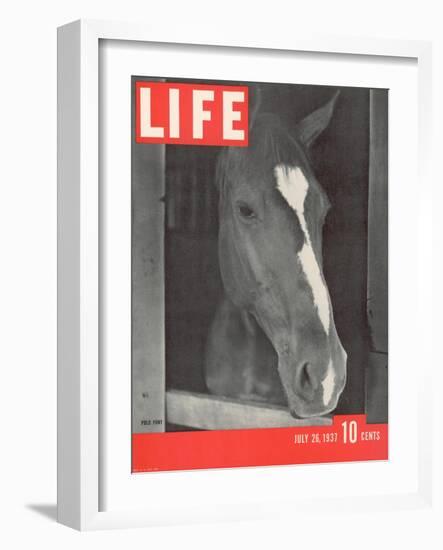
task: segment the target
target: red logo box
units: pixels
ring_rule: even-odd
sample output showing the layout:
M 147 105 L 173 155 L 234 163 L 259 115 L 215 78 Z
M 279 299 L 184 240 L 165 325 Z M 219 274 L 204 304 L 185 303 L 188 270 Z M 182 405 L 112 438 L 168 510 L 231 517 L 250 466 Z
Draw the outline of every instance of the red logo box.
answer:
M 136 143 L 156 143 L 219 146 L 248 146 L 248 86 L 238 86 L 153 82 L 137 81 L 135 85 L 136 100 L 135 107 Z

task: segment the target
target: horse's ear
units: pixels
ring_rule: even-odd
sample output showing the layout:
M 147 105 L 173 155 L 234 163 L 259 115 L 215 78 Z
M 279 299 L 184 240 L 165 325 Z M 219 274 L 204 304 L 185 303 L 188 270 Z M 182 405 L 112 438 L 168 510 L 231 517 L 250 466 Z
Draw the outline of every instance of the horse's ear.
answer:
M 334 110 L 337 99 L 341 91 L 337 91 L 331 99 L 323 106 L 304 118 L 296 127 L 296 134 L 299 140 L 308 148 L 310 147 L 317 138 L 326 128 L 329 124 Z

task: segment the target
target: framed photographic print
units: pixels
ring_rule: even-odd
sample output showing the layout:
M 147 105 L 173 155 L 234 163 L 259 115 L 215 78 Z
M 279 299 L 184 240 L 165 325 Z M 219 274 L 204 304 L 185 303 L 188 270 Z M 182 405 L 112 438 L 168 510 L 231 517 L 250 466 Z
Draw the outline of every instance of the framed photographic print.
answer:
M 138 25 L 82 21 L 59 28 L 59 318 L 58 453 L 59 521 L 83 529 L 276 516 L 285 508 L 318 510 L 335 502 L 351 507 L 357 500 L 363 508 L 427 505 L 432 481 L 422 474 L 430 460 L 430 405 L 414 372 L 418 355 L 429 380 L 433 363 L 428 333 L 419 321 L 426 306 L 426 273 L 415 266 L 425 265 L 431 250 L 414 246 L 430 222 L 416 211 L 428 185 L 425 154 L 430 113 L 430 48 L 427 43 L 302 37 L 289 41 L 189 43 L 188 37 L 158 36 Z M 408 296 L 408 319 L 404 311 L 404 296 Z

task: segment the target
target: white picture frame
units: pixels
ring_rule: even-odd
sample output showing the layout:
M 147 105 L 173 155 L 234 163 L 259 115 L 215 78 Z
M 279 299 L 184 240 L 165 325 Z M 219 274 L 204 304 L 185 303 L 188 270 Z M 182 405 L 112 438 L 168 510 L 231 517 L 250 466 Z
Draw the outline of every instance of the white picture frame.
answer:
M 125 41 L 130 45 L 135 43 L 194 44 L 204 50 L 214 46 L 231 48 L 231 54 L 248 48 L 286 52 L 327 53 L 338 56 L 369 56 L 395 59 L 412 58 L 418 65 L 418 148 L 419 184 L 416 198 L 421 204 L 421 231 L 431 230 L 432 216 L 424 216 L 422 209 L 432 200 L 432 186 L 430 178 L 431 106 L 431 45 L 426 42 L 318 36 L 298 33 L 296 38 L 290 37 L 248 39 L 198 36 L 188 37 L 185 31 L 171 35 L 140 25 L 114 22 L 78 21 L 60 28 L 58 35 L 58 186 L 58 269 L 59 291 L 58 322 L 58 521 L 80 530 L 266 517 L 282 514 L 274 500 L 251 501 L 249 508 L 220 506 L 195 508 L 159 506 L 133 507 L 124 502 L 110 510 L 101 509 L 100 485 L 103 481 L 102 462 L 103 445 L 101 396 L 100 329 L 100 262 L 99 115 L 99 45 L 102 40 Z M 361 510 L 374 511 L 408 508 L 432 510 L 433 483 L 431 430 L 433 413 L 432 402 L 424 390 L 437 382 L 429 333 L 419 336 L 425 346 L 421 381 L 416 386 L 419 416 L 412 421 L 418 428 L 417 482 L 412 490 L 370 496 L 316 497 L 302 501 L 304 511 L 326 509 L 333 504 L 337 510 L 348 511 L 358 505 Z M 421 315 L 432 315 L 431 289 L 417 288 Z M 420 274 L 421 280 L 430 274 L 432 247 L 427 243 L 417 253 L 425 271 Z M 156 476 L 155 490 L 160 492 L 167 479 Z M 254 474 L 236 471 L 236 479 L 248 476 L 252 483 Z M 168 479 L 168 491 L 184 473 Z

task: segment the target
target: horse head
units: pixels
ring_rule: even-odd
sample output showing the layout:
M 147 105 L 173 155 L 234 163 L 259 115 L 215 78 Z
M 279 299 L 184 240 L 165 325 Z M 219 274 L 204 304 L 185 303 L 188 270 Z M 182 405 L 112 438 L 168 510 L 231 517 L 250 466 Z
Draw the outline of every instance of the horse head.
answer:
M 278 370 L 291 413 L 298 417 L 309 417 L 328 413 L 334 409 L 345 384 L 347 356 L 336 331 L 331 301 L 322 266 L 322 231 L 325 218 L 330 206 L 327 196 L 314 175 L 308 159 L 308 149 L 320 133 L 327 127 L 333 113 L 336 96 L 331 101 L 301 121 L 292 135 L 285 130 L 279 120 L 268 114 L 257 115 L 251 128 L 248 148 L 233 147 L 224 149 L 218 160 L 216 181 L 220 192 L 219 213 L 219 257 L 221 274 L 227 296 L 237 307 L 247 310 L 256 320 L 270 341 L 278 357 Z

